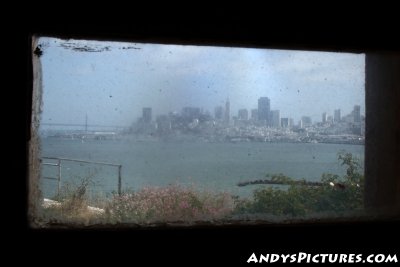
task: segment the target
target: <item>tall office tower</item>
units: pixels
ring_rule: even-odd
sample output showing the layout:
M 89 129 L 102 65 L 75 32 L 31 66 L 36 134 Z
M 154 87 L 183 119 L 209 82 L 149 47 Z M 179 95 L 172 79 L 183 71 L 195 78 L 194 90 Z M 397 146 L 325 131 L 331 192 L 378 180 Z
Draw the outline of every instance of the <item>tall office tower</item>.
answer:
M 327 121 L 327 113 L 325 112 L 323 113 L 322 114 L 322 123 L 326 123 Z
M 260 97 L 258 100 L 258 121 L 262 121 L 264 125 L 269 126 L 270 126 L 270 99 L 267 97 Z
M 342 110 L 338 109 L 334 111 L 334 122 L 340 122 L 341 118 L 341 111 Z
M 280 111 L 278 110 L 272 110 L 271 113 L 271 126 L 274 127 L 280 127 Z
M 359 105 L 355 105 L 353 110 L 354 122 L 356 123 L 360 123 L 361 121 L 360 107 Z
M 230 102 L 228 97 L 225 105 L 225 123 L 229 124 L 230 118 Z

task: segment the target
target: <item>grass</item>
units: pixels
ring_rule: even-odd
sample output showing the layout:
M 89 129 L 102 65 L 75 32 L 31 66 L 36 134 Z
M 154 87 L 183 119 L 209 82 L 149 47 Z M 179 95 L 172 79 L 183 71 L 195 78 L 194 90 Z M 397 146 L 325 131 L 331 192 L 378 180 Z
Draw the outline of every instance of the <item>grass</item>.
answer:
M 68 183 L 64 184 L 59 195 L 52 198 L 56 201 L 56 205 L 50 205 L 42 209 L 42 215 L 43 219 L 53 223 L 75 223 L 88 225 L 102 221 L 103 217 L 99 212 L 95 212 L 89 208 L 89 199 L 87 193 L 89 186 L 91 183 L 91 178 L 83 178 L 78 185 L 70 184 Z

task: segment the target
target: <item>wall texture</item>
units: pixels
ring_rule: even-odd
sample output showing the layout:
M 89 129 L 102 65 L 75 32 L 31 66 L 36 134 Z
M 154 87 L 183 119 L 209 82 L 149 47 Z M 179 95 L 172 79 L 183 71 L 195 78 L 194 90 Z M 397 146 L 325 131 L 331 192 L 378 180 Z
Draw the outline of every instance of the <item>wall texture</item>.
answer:
M 366 139 L 365 172 L 366 176 L 365 193 L 365 201 L 366 207 L 372 211 L 382 214 L 388 214 L 400 215 L 400 54 L 396 53 L 378 54 L 366 54 Z

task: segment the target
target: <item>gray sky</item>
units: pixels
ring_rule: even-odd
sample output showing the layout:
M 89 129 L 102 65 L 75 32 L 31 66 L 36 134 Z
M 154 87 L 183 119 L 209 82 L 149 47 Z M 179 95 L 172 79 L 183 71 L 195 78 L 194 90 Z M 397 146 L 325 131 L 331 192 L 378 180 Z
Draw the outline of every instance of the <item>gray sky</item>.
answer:
M 65 40 L 50 38 L 40 38 L 43 52 L 41 59 L 43 74 L 43 105 L 42 122 L 59 123 L 84 123 L 87 114 L 89 124 L 116 125 L 129 125 L 140 117 L 143 107 L 153 107 L 153 116 L 171 111 L 180 111 L 182 107 L 189 106 L 204 108 L 213 114 L 215 106 L 224 104 L 228 96 L 231 103 L 231 115 L 236 116 L 238 109 L 246 108 L 250 109 L 257 108 L 258 97 L 267 96 L 271 101 L 271 110 L 279 109 L 282 117 L 292 117 L 296 122 L 304 115 L 311 116 L 314 121 L 320 121 L 323 112 L 333 115 L 334 109 L 341 108 L 342 116 L 350 113 L 356 103 L 361 106 L 361 114 L 365 115 L 365 58 L 364 54 L 335 53 L 261 49 L 198 46 L 165 45 L 112 42 Z M 92 52 L 83 52 L 83 48 L 89 48 Z

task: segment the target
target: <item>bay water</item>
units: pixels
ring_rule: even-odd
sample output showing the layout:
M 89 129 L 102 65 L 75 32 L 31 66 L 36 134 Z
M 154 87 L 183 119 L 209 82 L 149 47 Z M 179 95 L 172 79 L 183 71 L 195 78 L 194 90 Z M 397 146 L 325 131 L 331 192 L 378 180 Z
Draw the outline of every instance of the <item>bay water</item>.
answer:
M 54 138 L 41 138 L 41 157 L 58 157 L 101 162 L 113 163 L 122 165 L 122 190 L 137 190 L 149 186 L 166 186 L 172 184 L 178 184 L 184 186 L 193 186 L 197 189 L 218 192 L 223 191 L 244 197 L 250 196 L 254 189 L 270 185 L 251 185 L 239 188 L 236 183 L 250 180 L 265 179 L 265 175 L 281 173 L 292 178 L 313 181 L 318 181 L 323 173 L 328 173 L 344 175 L 346 170 L 338 160 L 338 152 L 343 150 L 351 153 L 359 159 L 362 165 L 364 160 L 364 145 L 309 143 L 264 143 L 260 142 L 212 143 L 202 141 L 192 142 L 169 142 L 153 140 L 89 140 Z M 90 191 L 108 195 L 117 191 L 118 179 L 118 167 L 95 164 L 62 161 L 61 173 L 63 186 L 67 183 L 78 185 L 81 179 L 89 177 L 91 182 Z M 44 197 L 53 197 L 57 191 L 57 180 L 42 179 L 41 187 Z M 57 177 L 58 171 L 56 166 L 42 165 L 42 177 Z M 43 159 L 42 162 L 57 163 L 53 160 Z

